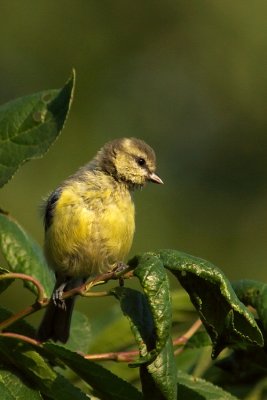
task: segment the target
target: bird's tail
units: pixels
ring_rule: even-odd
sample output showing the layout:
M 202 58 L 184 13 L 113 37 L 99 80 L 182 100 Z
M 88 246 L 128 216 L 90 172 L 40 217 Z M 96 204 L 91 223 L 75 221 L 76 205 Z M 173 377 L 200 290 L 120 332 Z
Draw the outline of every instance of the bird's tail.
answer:
M 44 316 L 37 333 L 37 339 L 41 341 L 46 341 L 50 339 L 54 341 L 59 341 L 63 343 L 66 343 L 69 337 L 70 331 L 71 319 L 75 300 L 74 296 L 64 300 L 64 307 L 62 307 L 62 304 L 52 301 L 51 300 L 45 312 Z M 80 286 L 84 281 L 83 279 L 73 279 L 68 282 L 64 288 L 64 291 L 67 291 L 76 287 Z M 59 285 L 63 281 L 58 279 L 54 289 L 53 293 L 58 289 Z

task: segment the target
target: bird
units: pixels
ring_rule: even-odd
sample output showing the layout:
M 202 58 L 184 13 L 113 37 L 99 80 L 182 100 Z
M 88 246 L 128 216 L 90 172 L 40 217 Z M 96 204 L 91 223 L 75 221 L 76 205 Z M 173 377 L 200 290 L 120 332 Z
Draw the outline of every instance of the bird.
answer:
M 156 158 L 154 150 L 143 140 L 131 137 L 115 139 L 106 143 L 91 161 L 61 183 L 45 200 L 43 208 L 43 216 L 45 233 L 44 248 L 44 253 L 49 266 L 55 272 L 56 282 L 53 293 L 37 333 L 37 338 L 42 342 L 50 340 L 66 343 L 69 337 L 72 314 L 75 300 L 75 296 L 62 300 L 62 294 L 85 283 L 88 279 L 113 270 L 117 266 L 123 263 L 131 248 L 135 229 L 135 208 L 132 195 L 135 190 L 143 187 L 149 182 L 163 184 L 162 180 L 156 173 Z

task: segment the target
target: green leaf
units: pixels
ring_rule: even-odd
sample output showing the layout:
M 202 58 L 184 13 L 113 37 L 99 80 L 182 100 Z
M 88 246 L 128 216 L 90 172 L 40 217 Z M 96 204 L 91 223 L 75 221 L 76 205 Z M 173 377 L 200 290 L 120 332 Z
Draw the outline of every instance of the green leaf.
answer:
M 142 365 L 140 369 L 140 376 L 144 395 L 144 399 L 152 399 L 159 400 L 161 399 L 172 400 L 177 398 L 177 374 L 176 361 L 174 355 L 172 341 L 170 337 L 166 343 L 164 347 L 153 362 L 148 365 Z
M 53 370 L 40 354 L 34 350 L 32 346 L 4 337 L 0 337 L 0 348 L 1 360 L 6 362 L 12 365 L 20 371 L 27 379 L 33 385 L 44 395 L 55 400 L 88 400 L 88 396 L 69 382 L 68 380 Z
M 142 256 L 136 257 L 129 263 L 135 266 L 134 275 L 138 278 L 147 298 L 155 326 L 155 332 L 156 336 L 155 349 L 151 351 L 143 361 L 145 362 L 152 361 L 161 351 L 164 347 L 170 335 L 172 320 L 172 316 L 170 292 L 168 277 L 160 259 L 153 253 L 147 253 Z
M 172 306 L 172 317 L 173 323 L 178 323 L 183 322 L 192 321 L 192 319 L 196 319 L 197 315 L 197 313 L 193 305 L 187 292 L 186 293 L 183 289 L 179 289 L 171 292 Z
M 147 360 L 147 355 L 150 349 L 155 347 L 156 338 L 155 335 L 155 326 L 147 299 L 142 293 L 136 290 L 124 287 L 116 287 L 113 292 L 120 302 L 123 313 L 129 319 L 132 331 L 136 339 L 141 357 L 141 361 L 131 363 L 130 366 L 137 366 L 141 365 L 140 373 L 143 391 L 145 398 L 161 399 L 166 399 L 171 400 L 176 398 L 176 363 L 174 357 L 172 342 L 170 335 L 165 345 L 153 361 L 148 365 L 144 365 L 143 360 Z
M 213 345 L 213 350 L 212 355 L 214 359 L 226 346 L 263 345 L 263 337 L 252 313 L 238 299 L 230 283 L 221 270 L 205 260 L 195 257 L 173 250 L 161 250 L 158 254 L 164 266 L 174 274 L 184 288 L 189 294 L 192 302 L 197 310 L 204 325 L 211 338 Z
M 27 160 L 43 156 L 58 136 L 63 127 L 69 111 L 73 95 L 75 76 L 74 71 L 71 77 L 62 89 L 58 90 L 48 90 L 14 100 L 0 107 L 0 187 L 4 185 L 14 174 L 19 167 Z
M 7 262 L 11 272 L 17 272 L 27 274 L 38 280 L 43 286 L 45 291 L 45 295 L 49 297 L 53 289 L 54 283 L 54 276 L 52 272 L 48 267 L 41 248 L 23 229 L 15 220 L 8 215 L 4 214 L 0 214 L 0 248 Z M 24 281 L 25 286 L 36 294 L 36 287 L 31 283 L 27 281 Z
M 216 386 L 209 382 L 199 378 L 196 378 L 183 372 L 179 371 L 178 374 L 178 399 L 203 400 L 237 400 L 237 398 L 221 389 L 220 387 Z
M 6 400 L 16 400 L 20 399 L 35 400 L 42 400 L 42 397 L 38 389 L 34 389 L 28 386 L 24 379 L 20 377 L 16 370 L 8 369 L 3 365 L 0 364 L 0 398 Z
M 141 360 L 130 364 L 132 366 L 138 366 L 146 360 L 148 360 L 147 356 L 149 351 L 155 347 L 155 328 L 151 313 L 146 297 L 140 292 L 136 290 L 130 288 L 124 287 L 117 287 L 112 290 L 112 292 L 119 300 L 123 313 L 128 319 L 130 323 L 131 329 L 134 335 L 136 341 L 138 345 L 140 354 L 142 358 Z
M 209 346 L 212 344 L 210 338 L 207 333 L 206 331 L 197 331 L 187 342 L 184 347 L 184 349 L 191 348 L 199 348 Z
M 89 345 L 89 349 L 91 353 L 107 352 L 114 351 L 119 351 L 133 345 L 133 338 L 131 330 L 129 328 L 129 324 L 126 318 L 122 315 L 121 310 L 116 303 L 116 306 L 111 307 L 108 313 L 104 312 L 100 315 L 95 318 L 92 327 L 92 337 L 91 341 Z
M 8 274 L 10 271 L 4 268 L 1 268 L 0 266 L 0 293 L 1 293 L 7 289 L 14 280 L 15 279 L 1 279 L 1 275 L 6 274 Z
M 74 310 L 71 323 L 70 336 L 68 342 L 63 346 L 70 350 L 78 352 L 87 353 L 89 345 L 91 338 L 91 325 L 87 316 L 79 311 Z
M 102 400 L 142 400 L 142 395 L 136 388 L 99 365 L 86 359 L 78 354 L 57 345 L 47 343 L 43 346 L 53 357 L 56 356 L 61 360 L 73 371 L 77 374 L 93 388 L 99 395 Z
M 241 280 L 236 282 L 232 283 L 232 286 L 235 292 L 238 297 L 245 305 L 249 305 L 255 308 L 260 319 L 264 327 L 265 331 L 267 335 L 267 284 L 262 282 L 251 280 Z

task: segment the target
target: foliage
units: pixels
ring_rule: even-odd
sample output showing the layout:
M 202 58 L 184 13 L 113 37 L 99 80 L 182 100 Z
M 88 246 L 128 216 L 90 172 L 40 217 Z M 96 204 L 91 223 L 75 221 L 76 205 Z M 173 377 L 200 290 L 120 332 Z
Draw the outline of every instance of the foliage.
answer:
M 267 328 L 266 313 L 266 285 L 260 282 L 242 281 L 231 284 L 221 270 L 205 260 L 185 254 L 176 250 L 162 250 L 143 254 L 132 259 L 126 271 L 114 272 L 100 276 L 88 285 L 78 288 L 77 293 L 85 296 L 106 295 L 112 296 L 117 302 L 108 314 L 101 315 L 90 323 L 84 314 L 74 312 L 70 340 L 66 346 L 38 342 L 35 338 L 35 328 L 22 319 L 48 305 L 54 279 L 47 265 L 40 247 L 11 216 L 2 211 L 0 215 L 0 247 L 8 269 L 0 268 L 0 294 L 16 279 L 22 279 L 26 287 L 37 296 L 34 304 L 15 314 L 0 307 L 0 352 L 1 356 L 0 373 L 0 397 L 7 399 L 77 399 L 95 398 L 113 400 L 134 399 L 226 399 L 262 399 L 266 390 L 266 351 L 264 343 Z M 4 185 L 24 161 L 42 156 L 58 136 L 66 120 L 73 96 L 74 74 L 61 90 L 49 90 L 10 102 L 0 108 L 0 184 Z M 98 283 L 115 278 L 126 278 L 130 276 L 139 279 L 140 290 L 118 285 L 106 292 L 94 292 L 90 290 Z M 179 281 L 183 289 L 170 290 L 168 271 Z M 121 361 L 128 362 L 128 367 Z

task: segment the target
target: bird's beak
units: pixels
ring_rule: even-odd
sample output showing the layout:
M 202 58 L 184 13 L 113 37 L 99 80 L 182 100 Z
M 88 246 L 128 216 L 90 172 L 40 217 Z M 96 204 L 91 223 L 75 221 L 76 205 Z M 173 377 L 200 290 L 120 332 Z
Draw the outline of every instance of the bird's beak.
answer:
M 152 182 L 159 184 L 163 184 L 164 183 L 159 176 L 154 173 L 151 173 L 149 176 L 149 180 Z

